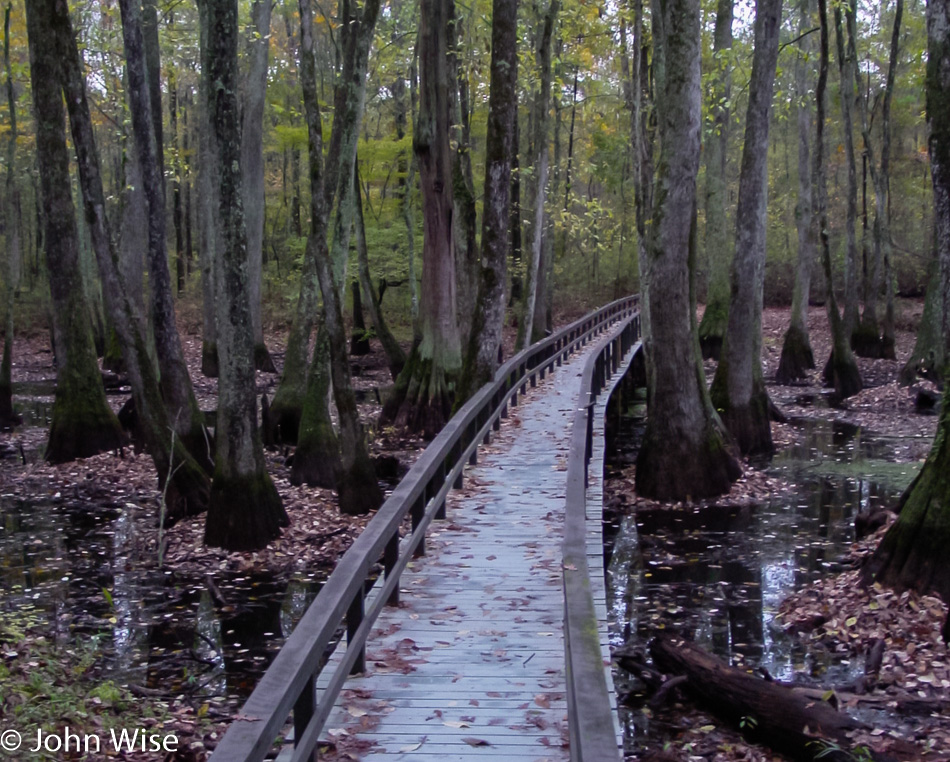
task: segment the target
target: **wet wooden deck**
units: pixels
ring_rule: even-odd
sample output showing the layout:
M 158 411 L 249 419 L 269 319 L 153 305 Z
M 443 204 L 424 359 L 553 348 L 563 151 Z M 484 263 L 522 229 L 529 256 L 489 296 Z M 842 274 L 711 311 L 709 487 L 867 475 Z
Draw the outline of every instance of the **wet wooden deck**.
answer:
M 450 493 L 445 521 L 434 524 L 427 539 L 427 556 L 414 560 L 401 578 L 401 604 L 380 614 L 367 648 L 365 673 L 349 678 L 325 727 L 320 759 L 397 760 L 432 760 L 462 762 L 478 759 L 557 761 L 570 759 L 565 692 L 561 550 L 568 441 L 587 349 L 550 375 L 515 408 L 489 446 L 478 449 L 479 464 L 466 468 L 463 488 Z M 595 431 L 594 459 L 591 464 L 589 558 L 604 652 L 607 659 L 600 511 L 601 439 Z M 340 659 L 345 647 L 342 643 L 332 659 Z

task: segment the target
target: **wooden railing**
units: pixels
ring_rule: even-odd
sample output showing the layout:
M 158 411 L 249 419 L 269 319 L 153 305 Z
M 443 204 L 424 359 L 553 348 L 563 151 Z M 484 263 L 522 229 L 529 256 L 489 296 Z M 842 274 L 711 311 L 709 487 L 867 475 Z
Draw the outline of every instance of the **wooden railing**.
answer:
M 569 733 L 571 759 L 575 762 L 620 762 L 621 756 L 607 684 L 587 557 L 587 501 L 588 467 L 592 453 L 594 408 L 601 391 L 610 391 L 608 382 L 629 352 L 640 350 L 640 317 L 638 309 L 623 319 L 620 325 L 614 327 L 611 338 L 585 363 L 571 437 L 567 473 L 565 528 L 562 556 L 564 595 L 564 631 Z M 599 514 L 592 520 L 601 520 Z
M 499 368 L 492 383 L 484 385 L 456 414 L 437 435 L 342 558 L 234 720 L 212 756 L 213 762 L 257 762 L 267 755 L 292 713 L 294 730 L 294 761 L 313 760 L 318 737 L 349 674 L 363 671 L 367 638 L 383 606 L 398 604 L 400 575 L 411 558 L 425 554 L 425 535 L 430 522 L 445 516 L 445 500 L 449 489 L 461 487 L 465 464 L 476 462 L 478 444 L 489 442 L 490 430 L 498 430 L 511 405 L 549 371 L 617 320 L 629 324 L 638 315 L 638 297 L 630 296 L 611 303 L 515 355 Z M 329 674 L 321 675 L 325 656 L 339 629 L 345 626 L 348 649 Z M 586 642 L 579 634 L 572 635 L 568 658 L 572 682 L 578 682 L 588 670 L 587 661 L 570 656 Z M 367 581 L 380 559 L 385 572 L 366 596 Z M 569 613 L 566 624 L 596 628 L 596 618 L 585 623 Z M 577 723 L 582 742 L 592 724 L 586 718 Z M 573 591 L 573 582 L 564 589 L 572 604 L 584 596 Z M 399 533 L 407 514 L 411 519 L 411 531 L 403 538 Z M 601 379 L 609 361 L 601 359 L 594 376 Z M 603 682 L 603 665 L 598 650 L 596 662 Z M 317 677 L 322 677 L 320 696 L 317 691 Z M 613 758 L 585 756 L 588 761 Z

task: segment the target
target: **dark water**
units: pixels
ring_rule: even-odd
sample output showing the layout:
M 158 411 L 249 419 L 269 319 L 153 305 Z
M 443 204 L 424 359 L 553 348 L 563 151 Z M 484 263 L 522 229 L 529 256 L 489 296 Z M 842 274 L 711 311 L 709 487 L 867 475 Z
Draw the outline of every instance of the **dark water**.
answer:
M 317 592 L 321 580 L 315 575 L 283 579 L 270 575 L 215 574 L 213 582 L 157 569 L 157 562 L 138 542 L 143 522 L 155 522 L 155 510 L 132 504 L 105 508 L 74 501 L 27 502 L 0 495 L 0 605 L 7 609 L 30 606 L 49 623 L 49 635 L 64 643 L 81 641 L 94 644 L 104 656 L 104 675 L 118 683 L 129 683 L 171 695 L 186 693 L 199 697 L 225 696 L 240 700 L 248 695 Z
M 686 636 L 730 662 L 747 668 L 764 667 L 777 679 L 830 684 L 843 682 L 863 672 L 863 660 L 852 660 L 820 650 L 809 650 L 772 624 L 779 605 L 788 594 L 818 578 L 845 569 L 847 548 L 854 539 L 855 513 L 894 504 L 917 468 L 893 462 L 901 443 L 867 435 L 856 427 L 823 421 L 800 420 L 804 442 L 777 457 L 767 466 L 770 473 L 782 476 L 794 486 L 747 507 L 711 507 L 696 511 L 641 511 L 618 519 L 609 553 L 607 580 L 613 647 L 629 643 L 644 649 L 656 634 L 672 631 Z M 644 736 L 655 732 L 637 703 L 642 686 L 620 670 L 617 690 L 631 692 L 633 707 L 622 713 L 628 745 L 632 751 Z M 615 459 L 607 464 L 607 473 L 633 458 L 643 426 L 642 408 L 633 408 L 620 427 L 613 446 L 607 447 Z

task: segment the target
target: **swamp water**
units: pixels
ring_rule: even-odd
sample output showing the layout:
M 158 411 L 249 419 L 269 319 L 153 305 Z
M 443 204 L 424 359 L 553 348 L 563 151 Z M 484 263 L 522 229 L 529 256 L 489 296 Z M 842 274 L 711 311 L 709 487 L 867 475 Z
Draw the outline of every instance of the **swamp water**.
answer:
M 847 569 L 846 553 L 854 538 L 854 514 L 894 505 L 920 465 L 895 461 L 902 448 L 922 443 L 866 435 L 857 426 L 824 420 L 802 419 L 791 423 L 801 429 L 801 443 L 778 454 L 765 468 L 770 475 L 781 477 L 791 485 L 788 490 L 772 494 L 760 503 L 739 507 L 714 506 L 697 510 L 628 512 L 607 529 L 607 600 L 613 649 L 626 644 L 646 651 L 651 638 L 663 632 L 682 634 L 734 665 L 749 669 L 762 667 L 777 679 L 828 685 L 845 682 L 863 672 L 863 660 L 806 647 L 773 623 L 780 604 L 790 593 L 823 576 Z M 614 674 L 619 694 L 629 693 L 629 707 L 620 709 L 627 751 L 635 751 L 645 738 L 664 739 L 666 728 L 649 718 L 641 683 L 619 668 Z M 606 477 L 634 460 L 644 424 L 642 405 L 625 414 L 607 451 Z

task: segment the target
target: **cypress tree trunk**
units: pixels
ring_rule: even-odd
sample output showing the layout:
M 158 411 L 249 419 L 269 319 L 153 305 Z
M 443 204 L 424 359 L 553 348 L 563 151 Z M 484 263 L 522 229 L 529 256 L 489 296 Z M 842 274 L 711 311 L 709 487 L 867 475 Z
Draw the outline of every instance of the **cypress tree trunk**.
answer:
M 129 87 L 128 92 L 134 138 L 142 174 L 148 213 L 148 263 L 151 316 L 161 380 L 162 395 L 177 434 L 196 458 L 207 458 L 207 439 L 202 413 L 196 401 L 184 357 L 177 329 L 166 249 L 166 217 L 160 125 L 161 119 L 160 94 L 156 92 L 157 62 L 145 64 L 149 49 L 143 36 L 143 27 L 139 6 L 132 0 L 120 0 Z
M 451 83 L 447 55 L 446 27 L 448 16 L 448 0 L 421 0 L 419 52 L 421 84 L 420 108 L 413 137 L 415 153 L 419 164 L 423 203 L 424 232 L 422 290 L 420 305 L 421 340 L 415 341 L 406 365 L 399 377 L 392 395 L 385 403 L 381 419 L 433 437 L 449 418 L 453 400 L 453 386 L 461 366 L 461 354 L 456 313 L 456 286 L 454 240 L 452 226 L 452 167 L 449 134 L 450 103 L 448 94 Z
M 736 237 L 731 279 L 731 295 L 727 327 L 721 356 L 711 388 L 712 402 L 743 454 L 769 453 L 773 450 L 769 414 L 769 399 L 765 388 L 761 362 L 761 320 L 766 252 L 766 234 L 768 187 L 768 143 L 770 114 L 777 57 L 782 0 L 756 0 L 755 47 L 752 67 L 736 216 Z
M 203 69 L 199 77 L 199 95 L 198 196 L 198 256 L 201 275 L 202 307 L 202 353 L 201 370 L 206 377 L 218 377 L 217 329 L 215 315 L 215 253 L 217 246 L 216 216 L 218 205 L 218 181 L 216 167 L 216 148 L 209 110 L 209 93 L 212 83 L 207 72 Z M 207 50 L 207 23 L 204 17 L 206 6 L 199 1 L 199 39 L 202 61 Z
M 334 430 L 329 413 L 327 402 L 331 387 L 329 370 L 330 366 L 330 347 L 325 325 L 318 328 L 312 364 L 307 377 L 307 386 L 301 410 L 290 479 L 293 485 L 306 484 L 310 486 L 333 488 L 337 486 L 342 470 L 339 441 Z
M 171 476 L 166 493 L 166 524 L 170 524 L 185 516 L 197 514 L 207 509 L 210 485 L 208 474 L 188 452 L 181 440 L 175 438 L 161 396 L 157 375 L 150 356 L 142 322 L 122 283 L 119 262 L 110 236 L 99 161 L 89 108 L 85 93 L 84 70 L 65 3 L 52 3 L 55 16 L 47 20 L 48 29 L 53 34 L 63 69 L 62 83 L 70 121 L 84 203 L 84 210 L 97 260 L 105 304 L 120 347 L 132 389 L 136 412 L 147 450 L 152 458 L 162 488 Z
M 836 45 L 840 80 L 840 97 L 844 148 L 848 174 L 846 218 L 845 297 L 843 317 L 846 332 L 851 342 L 858 325 L 858 282 L 857 249 L 855 228 L 857 217 L 857 197 L 858 189 L 853 137 L 853 124 L 852 109 L 855 98 L 856 61 L 846 49 L 842 27 L 842 14 L 840 5 L 835 3 L 834 12 Z
M 12 362 L 14 327 L 14 299 L 18 287 L 20 252 L 19 190 L 16 181 L 16 152 L 17 128 L 15 95 L 13 86 L 9 47 L 9 29 L 12 4 L 8 4 L 4 12 L 4 62 L 7 100 L 10 117 L 10 126 L 7 145 L 7 164 L 3 218 L 6 248 L 3 276 L 4 299 L 3 314 L 4 340 L 2 358 L 0 362 L 0 427 L 11 426 L 19 422 L 13 411 L 12 398 Z
M 265 213 L 264 165 L 263 154 L 263 118 L 266 88 L 272 0 L 255 0 L 251 9 L 253 32 L 247 44 L 249 67 L 244 85 L 242 155 L 244 173 L 244 202 L 248 247 L 248 279 L 255 367 L 266 372 L 277 372 L 264 341 L 261 306 L 262 288 L 263 244 Z
M 827 214 L 827 193 L 824 160 L 825 93 L 827 82 L 828 56 L 828 25 L 826 0 L 818 0 L 821 36 L 820 41 L 819 76 L 816 91 L 816 126 L 815 175 L 817 188 L 819 229 L 822 259 L 827 291 L 826 296 L 829 323 L 832 336 L 832 351 L 823 373 L 825 386 L 833 386 L 839 399 L 843 399 L 858 393 L 862 387 L 860 375 L 850 344 L 850 333 L 839 312 L 834 290 L 829 241 Z
M 807 68 L 806 64 L 811 46 L 806 32 L 810 26 L 809 12 L 811 0 L 800 0 L 799 51 L 795 67 L 795 91 L 798 102 L 797 115 L 798 137 L 798 198 L 795 211 L 798 242 L 798 257 L 792 303 L 790 324 L 784 336 L 781 357 L 776 376 L 776 383 L 787 384 L 806 377 L 807 371 L 816 367 L 809 337 L 807 321 L 812 267 L 815 260 L 816 234 L 810 152 L 811 110 L 808 101 Z
M 931 451 L 923 467 L 902 498 L 898 521 L 889 529 L 865 570 L 865 577 L 902 589 L 908 588 L 923 592 L 935 592 L 950 601 L 950 564 L 946 553 L 950 539 L 950 373 L 945 378 L 943 403 L 939 425 Z M 950 0 L 929 0 L 926 12 L 928 55 L 926 75 L 926 110 L 930 131 L 929 148 L 934 201 L 935 236 L 938 267 L 934 279 L 947 316 L 946 306 L 950 301 Z M 950 342 L 950 326 L 944 317 L 942 336 L 944 343 Z M 945 640 L 950 632 L 950 617 L 944 629 Z
M 383 500 L 366 446 L 350 378 L 340 292 L 335 271 L 336 263 L 328 250 L 326 238 L 326 213 L 322 159 L 322 126 L 317 96 L 311 9 L 309 0 L 300 0 L 301 26 L 301 78 L 308 130 L 311 189 L 311 227 L 308 239 L 308 254 L 314 261 L 324 306 L 323 313 L 329 353 L 331 377 L 340 426 L 341 465 L 337 486 L 341 513 L 361 514 L 377 508 Z M 340 206 L 352 206 L 353 186 L 353 167 L 351 162 L 348 170 L 341 168 L 340 181 L 346 180 L 348 191 L 341 185 Z M 341 157 L 352 139 L 355 162 L 355 139 L 341 129 Z M 364 10 L 364 23 L 371 17 L 370 30 L 375 22 L 375 12 L 369 8 L 375 0 L 368 0 Z M 342 238 L 345 211 L 337 211 L 337 238 Z M 358 125 L 362 101 L 361 95 L 357 100 L 354 125 Z M 352 35 L 360 43 L 364 34 L 371 38 L 365 27 Z M 302 434 L 309 430 L 302 424 Z
M 731 95 L 731 61 L 733 10 L 733 0 L 718 0 L 714 36 L 714 55 L 716 71 L 712 93 L 712 126 L 705 143 L 706 165 L 706 220 L 705 243 L 708 271 L 708 284 L 705 310 L 699 328 L 699 336 L 703 357 L 719 359 L 722 343 L 726 330 L 729 307 L 729 276 L 732 259 L 732 243 L 727 222 L 727 166 L 730 118 L 729 102 Z
M 450 77 L 456 86 L 450 88 L 454 128 L 452 140 L 454 144 L 452 173 L 453 195 L 453 224 L 455 239 L 457 312 L 461 345 L 466 345 L 471 332 L 473 320 L 478 310 L 477 296 L 479 263 L 478 259 L 476 202 L 471 158 L 472 144 L 468 76 L 460 64 L 460 40 L 462 36 L 462 20 L 456 14 L 455 1 L 449 2 L 449 61 L 451 70 Z
M 539 84 L 532 101 L 532 143 L 534 151 L 532 172 L 528 193 L 532 209 L 529 228 L 530 252 L 527 263 L 523 306 L 516 346 L 520 350 L 543 337 L 544 326 L 535 326 L 536 306 L 543 287 L 541 274 L 547 266 L 542 256 L 543 248 L 549 162 L 548 152 L 549 112 L 551 84 L 551 55 L 553 30 L 560 4 L 559 0 L 551 0 L 541 22 L 542 26 L 535 53 L 535 58 L 539 73 Z
M 699 163 L 701 106 L 700 87 L 700 8 L 698 0 L 655 0 L 653 26 L 656 51 L 657 101 L 661 148 L 658 170 L 656 206 L 653 211 L 653 233 L 647 244 L 649 274 L 647 307 L 649 311 L 648 422 L 637 461 L 636 486 L 638 494 L 664 500 L 698 499 L 726 492 L 741 470 L 727 447 L 723 427 L 709 400 L 700 355 L 691 286 L 690 265 L 697 176 Z
M 508 236 L 512 208 L 510 201 L 512 159 L 515 152 L 514 138 L 517 109 L 517 0 L 493 0 L 491 71 L 488 123 L 486 139 L 486 158 L 481 253 L 477 304 L 481 307 L 476 313 L 468 343 L 456 405 L 459 406 L 484 384 L 492 380 L 496 369 L 504 319 Z
M 45 456 L 49 463 L 59 463 L 120 447 L 123 440 L 119 422 L 107 404 L 93 344 L 79 263 L 79 239 L 75 211 L 72 199 L 60 73 L 61 67 L 56 46 L 47 43 L 47 25 L 54 16 L 54 0 L 29 0 L 26 4 L 33 106 L 36 125 L 36 149 L 41 184 L 44 224 L 44 239 L 51 290 L 56 348 L 57 381 L 51 426 Z
M 215 87 L 208 95 L 208 109 L 217 148 L 217 172 L 219 183 L 217 218 L 217 313 L 219 368 L 219 395 L 214 476 L 204 538 L 206 544 L 231 550 L 255 550 L 266 546 L 290 523 L 275 485 L 266 471 L 257 418 L 250 312 L 246 267 L 247 247 L 242 204 L 241 143 L 237 98 L 237 0 L 201 0 L 205 7 L 204 20 L 207 24 L 207 49 L 202 63 Z

